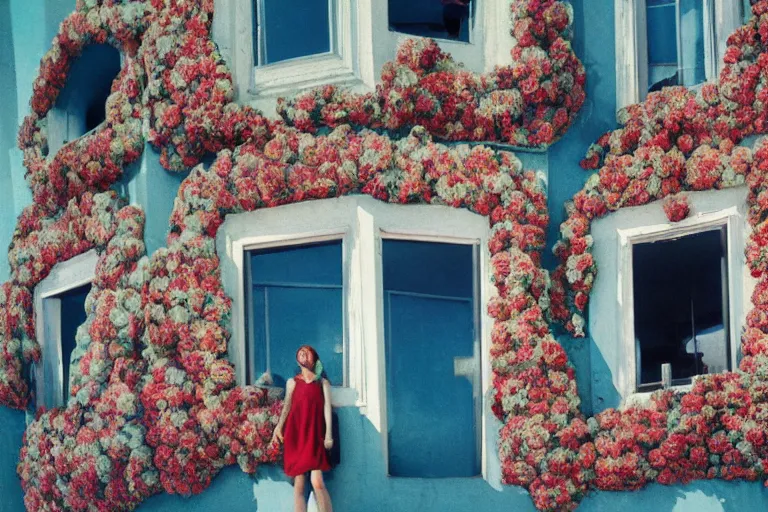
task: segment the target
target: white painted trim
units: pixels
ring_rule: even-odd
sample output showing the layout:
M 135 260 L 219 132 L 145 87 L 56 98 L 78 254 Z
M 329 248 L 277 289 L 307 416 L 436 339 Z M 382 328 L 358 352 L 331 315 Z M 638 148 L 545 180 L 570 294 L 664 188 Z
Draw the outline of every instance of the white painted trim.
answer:
M 480 390 L 479 399 L 483 399 L 491 385 L 490 374 L 490 337 L 492 326 L 491 318 L 484 313 L 487 304 L 496 291 L 489 279 L 490 254 L 488 248 L 490 230 L 487 218 L 470 212 L 446 206 L 428 205 L 415 205 L 395 206 L 366 197 L 364 209 L 372 217 L 375 240 L 375 267 L 376 290 L 383 290 L 382 239 L 401 239 L 474 245 L 479 248 L 480 253 L 475 271 L 478 278 L 479 294 L 477 306 L 480 310 L 479 327 Z M 384 293 L 374 292 L 372 297 L 376 302 L 376 317 L 378 344 L 377 359 L 380 413 L 378 429 L 381 434 L 382 452 L 387 475 L 389 471 L 386 381 L 386 364 L 384 352 Z M 480 438 L 481 445 L 479 454 L 481 475 L 486 478 L 488 474 L 488 456 L 485 439 Z M 478 429 L 484 434 L 486 430 L 486 417 L 480 409 Z M 369 396 L 375 396 L 369 387 Z
M 723 59 L 727 48 L 727 39 L 737 28 L 743 25 L 744 15 L 744 7 L 741 1 L 737 0 L 726 1 L 722 0 L 714 0 L 714 18 L 715 74 L 712 79 L 716 78 L 725 66 Z
M 37 340 L 42 352 L 42 360 L 34 368 L 37 405 L 43 405 L 48 408 L 65 406 L 62 400 L 63 390 L 63 356 L 61 350 L 61 300 L 55 296 L 92 282 L 95 276 L 95 271 L 99 256 L 94 249 L 63 262 L 57 263 L 46 278 L 35 287 L 34 295 L 35 328 Z
M 619 370 L 619 390 L 626 403 L 636 403 L 644 401 L 649 393 L 637 392 L 637 385 L 634 320 L 633 273 L 633 248 L 634 244 L 668 240 L 724 227 L 727 228 L 728 291 L 729 299 L 729 332 L 732 369 L 738 366 L 741 300 L 742 291 L 741 280 L 742 264 L 741 257 L 743 245 L 742 235 L 743 219 L 737 207 L 733 206 L 714 212 L 702 213 L 674 224 L 661 224 L 617 230 L 619 243 L 619 277 L 618 281 L 619 300 L 623 307 L 620 311 L 621 339 L 624 355 L 623 364 Z M 684 389 L 680 385 L 672 389 Z
M 615 45 L 616 67 L 616 103 L 618 109 L 637 103 L 644 97 L 644 93 L 641 89 L 641 84 L 647 84 L 647 49 L 644 43 L 647 37 L 646 30 L 645 0 L 615 0 Z
M 358 48 L 358 41 L 364 41 L 366 29 L 356 20 L 370 18 L 368 2 L 357 3 L 352 0 L 330 0 L 331 48 L 329 53 L 304 57 L 262 66 L 255 66 L 253 32 L 253 0 L 214 0 L 213 38 L 232 71 L 236 92 L 236 100 L 242 103 L 273 103 L 279 96 L 330 83 L 343 86 L 355 86 L 364 83 L 373 88 L 372 74 L 370 68 L 362 72 L 359 62 L 359 54 L 365 50 L 365 44 Z

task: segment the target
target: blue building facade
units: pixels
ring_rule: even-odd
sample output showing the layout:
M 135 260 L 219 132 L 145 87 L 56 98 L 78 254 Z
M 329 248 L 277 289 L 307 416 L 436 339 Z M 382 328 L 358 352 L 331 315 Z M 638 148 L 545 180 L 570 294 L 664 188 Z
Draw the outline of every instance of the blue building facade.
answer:
M 341 464 L 326 475 L 326 480 L 336 511 L 537 510 L 526 489 L 503 484 L 497 446 L 501 422 L 493 415 L 488 385 L 475 390 L 468 384 L 464 392 L 481 394 L 475 410 L 462 413 L 465 419 L 476 415 L 482 428 L 465 453 L 450 451 L 449 458 L 467 458 L 466 469 L 447 468 L 447 474 L 422 475 L 423 470 L 392 462 L 397 443 L 382 441 L 381 424 L 369 416 L 355 400 L 340 396 L 335 409 L 340 428 Z M 581 190 L 590 175 L 578 166 L 587 148 L 605 132 L 617 128 L 617 110 L 630 95 L 617 55 L 628 50 L 616 47 L 622 28 L 617 11 L 627 2 L 616 0 L 573 0 L 573 49 L 586 68 L 586 100 L 572 126 L 560 140 L 545 150 L 513 149 L 525 168 L 537 170 L 545 179 L 550 222 L 543 266 L 553 270 L 556 263 L 549 250 L 560 237 L 560 224 L 565 218 L 564 203 Z M 19 126 L 30 111 L 29 102 L 41 57 L 47 52 L 62 20 L 76 8 L 73 0 L 7 0 L 0 3 L 0 161 L 0 245 L 8 246 L 14 233 L 15 219 L 32 200 L 16 139 Z M 433 266 L 412 266 L 406 274 L 391 275 L 392 290 L 404 293 L 389 302 L 385 317 L 393 342 L 387 350 L 400 351 L 394 332 L 403 332 L 400 344 L 411 346 L 415 327 L 407 321 L 409 313 L 437 319 L 445 340 L 462 329 L 475 329 L 470 302 L 483 296 L 472 279 L 443 288 L 431 286 L 447 279 Z M 708 480 L 673 486 L 654 484 L 632 492 L 592 491 L 582 502 L 579 511 L 727 511 L 768 508 L 768 492 L 760 482 Z M 560 334 L 559 338 L 575 368 L 582 410 L 587 416 L 621 404 L 626 397 L 618 378 L 624 363 L 614 332 L 599 319 L 602 312 L 614 314 L 615 290 L 596 286 L 585 340 Z M 165 494 L 154 495 L 139 506 L 139 510 L 206 510 L 222 506 L 231 510 L 288 511 L 292 508 L 293 490 L 280 466 L 263 465 L 251 476 L 234 466 L 224 469 L 203 493 L 188 498 Z M 120 67 L 120 54 L 107 48 L 90 48 L 73 67 L 48 128 L 64 143 L 87 133 L 100 122 L 98 109 Z M 171 214 L 184 174 L 168 172 L 160 164 L 160 154 L 148 144 L 138 161 L 131 163 L 115 188 L 146 213 L 145 239 L 148 256 L 166 245 Z M 17 469 L 23 434 L 33 414 L 0 407 L 0 512 L 22 511 L 25 506 Z M 309 276 L 283 276 L 280 269 L 265 277 L 254 274 L 251 284 L 260 293 L 271 293 L 273 308 L 279 308 L 279 289 L 310 289 L 317 295 L 297 295 L 308 302 L 341 303 L 341 277 L 325 276 L 323 268 L 312 268 Z M 678 41 L 664 41 L 670 32 L 649 33 L 647 39 L 676 54 L 671 57 L 649 44 L 649 64 L 642 73 L 645 90 L 670 77 L 663 65 L 690 53 L 689 46 L 704 45 L 706 27 L 696 26 Z M 435 411 L 392 409 L 387 414 L 398 415 L 405 433 L 430 426 L 430 420 L 439 417 L 440 391 L 452 383 L 440 384 L 436 392 L 419 388 L 421 378 L 438 379 L 428 374 L 400 372 L 399 379 L 405 405 L 417 395 Z M 496 19 L 487 10 L 504 8 L 497 17 L 506 20 L 508 10 L 503 2 L 474 6 L 476 42 L 485 31 L 484 57 L 466 64 L 472 71 L 487 69 L 493 52 L 509 55 L 503 41 L 493 42 L 487 20 Z M 231 24 L 214 20 L 214 37 L 239 80 L 243 73 L 237 35 L 230 30 Z M 280 77 L 263 77 L 270 94 L 240 99 L 272 113 L 276 96 L 318 83 L 285 84 Z M 595 255 L 610 284 L 611 263 L 619 258 L 619 247 L 604 234 L 627 226 L 595 227 L 596 247 L 602 235 L 608 242 Z M 292 295 L 285 293 L 286 306 L 272 313 L 265 304 L 249 302 L 244 314 L 263 314 L 274 322 L 291 315 Z M 717 66 L 694 51 L 691 87 Z M 379 62 L 377 52 L 392 55 L 395 49 L 366 48 L 361 44 L 352 54 L 363 62 Z M 422 287 L 403 291 L 397 278 L 413 283 L 418 276 L 433 271 L 438 273 Z M 225 20 L 241 16 L 236 1 L 215 2 Z M 353 74 L 363 79 L 349 81 L 356 90 L 367 90 L 365 65 L 353 64 Z M 711 200 L 711 204 L 734 207 L 744 196 L 737 193 Z M 430 259 L 415 248 L 391 248 L 393 259 L 397 250 L 414 252 L 398 256 L 406 260 Z M 447 438 L 464 428 L 455 410 L 445 420 L 458 422 L 441 434 Z M 665 221 L 658 211 L 635 216 L 651 226 Z M 344 356 L 339 356 L 336 381 L 354 379 L 355 370 L 342 371 Z M 300 344 L 302 333 L 274 331 L 272 336 Z M 648 19 L 658 16 L 666 3 L 647 1 Z M 258 56 L 265 64 L 292 58 L 264 51 Z M 254 36 L 282 49 L 287 43 L 275 35 Z M 331 360 L 336 348 L 350 339 L 318 347 Z M 255 377 L 270 366 L 265 362 L 249 361 Z M 682 16 L 703 7 L 680 0 Z M 0 281 L 11 275 L 7 260 L 0 261 Z M 724 0 L 741 14 L 746 9 L 739 0 Z M 446 297 L 454 299 L 448 315 L 439 305 Z M 469 50 L 453 40 L 458 54 L 473 58 Z M 401 21 L 417 32 L 423 29 L 403 15 Z M 457 355 L 472 356 L 472 347 L 457 347 Z M 367 19 L 353 17 L 360 32 Z M 471 251 L 453 259 L 473 261 Z M 403 353 L 406 360 L 431 354 Z M 402 9 L 401 2 L 390 1 L 389 9 Z M 443 21 L 436 14 L 430 30 Z M 265 255 L 252 251 L 253 262 Z M 268 344 L 269 334 L 263 334 L 260 343 Z M 416 449 L 406 441 L 401 450 Z M 250 86 L 258 88 L 259 75 Z M 708 43 L 717 47 L 721 38 Z M 350 362 L 364 365 L 362 358 Z M 388 279 L 384 268 L 384 288 Z

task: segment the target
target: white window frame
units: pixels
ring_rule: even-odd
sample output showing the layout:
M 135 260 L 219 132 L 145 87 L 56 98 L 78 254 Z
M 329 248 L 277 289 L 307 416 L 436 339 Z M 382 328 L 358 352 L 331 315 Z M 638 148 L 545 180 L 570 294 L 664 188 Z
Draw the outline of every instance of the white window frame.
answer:
M 229 357 L 235 366 L 238 384 L 246 385 L 246 335 L 244 322 L 247 304 L 244 275 L 247 271 L 244 255 L 249 248 L 305 243 L 341 238 L 343 242 L 343 281 L 345 312 L 346 387 L 333 387 L 332 392 L 333 406 L 357 406 L 381 435 L 383 455 L 388 475 L 387 413 L 383 278 L 382 239 L 391 238 L 477 245 L 477 301 L 479 337 L 476 345 L 480 386 L 474 390 L 482 406 L 478 420 L 478 450 L 482 475 L 486 477 L 488 456 L 486 407 L 481 403 L 491 386 L 490 345 L 492 319 L 483 313 L 488 302 L 496 292 L 489 279 L 490 259 L 488 248 L 490 229 L 487 218 L 467 211 L 440 205 L 392 205 L 361 194 L 333 199 L 315 200 L 227 216 L 217 235 L 216 244 L 221 263 L 221 273 L 225 291 L 232 299 Z M 462 370 L 460 360 L 457 369 Z
M 63 378 L 63 357 L 61 347 L 61 300 L 56 296 L 90 283 L 94 280 L 98 255 L 94 249 L 55 265 L 47 277 L 36 286 L 34 292 L 34 306 L 36 335 L 42 354 L 41 362 L 36 364 L 34 369 L 37 406 L 43 405 L 48 408 L 61 407 L 66 405 L 63 396 L 64 385 Z
M 677 223 L 652 225 L 618 230 L 619 250 L 619 297 L 622 305 L 620 322 L 622 334 L 621 339 L 624 355 L 624 364 L 621 372 L 620 391 L 626 402 L 632 404 L 646 402 L 653 393 L 637 391 L 636 345 L 634 322 L 633 265 L 633 249 L 635 244 L 639 244 L 673 239 L 723 228 L 727 228 L 728 312 L 728 324 L 727 329 L 730 341 L 730 351 L 731 371 L 738 366 L 739 344 L 742 321 L 741 310 L 743 259 L 743 217 L 735 206 L 713 212 L 703 213 Z M 690 384 L 671 387 L 683 391 L 691 388 Z
M 476 432 L 476 453 L 481 474 L 485 476 L 485 445 L 483 441 L 486 423 L 483 411 L 484 388 L 482 384 L 490 382 L 489 359 L 483 355 L 490 352 L 490 347 L 485 339 L 487 334 L 492 326 L 482 324 L 490 318 L 482 313 L 487 302 L 482 302 L 482 297 L 488 294 L 488 290 L 483 291 L 483 281 L 490 281 L 481 277 L 489 275 L 487 266 L 490 260 L 486 241 L 463 230 L 449 232 L 438 230 L 421 219 L 404 223 L 405 219 L 376 216 L 374 220 L 374 233 L 379 264 L 377 270 L 377 308 L 382 330 L 379 334 L 381 352 L 379 356 L 381 363 L 379 371 L 383 374 L 382 394 L 386 395 L 386 362 L 384 352 L 386 340 L 384 331 L 384 299 L 382 246 L 384 240 L 404 240 L 462 245 L 470 245 L 473 249 L 473 294 L 475 334 L 472 358 L 454 358 L 454 375 L 458 378 L 471 376 L 472 383 Z M 388 432 L 387 408 L 388 400 L 383 398 L 381 405 L 382 432 Z M 388 436 L 382 435 L 384 460 L 387 470 L 387 475 L 391 477 L 389 465 Z
M 646 20 L 646 0 L 615 0 L 616 94 L 617 109 L 643 101 L 647 95 L 648 83 L 647 25 Z M 715 21 L 711 27 L 704 26 L 705 65 L 707 81 L 714 81 L 724 66 L 723 59 L 727 46 L 726 41 L 730 34 L 742 24 L 742 3 L 735 0 L 703 0 L 705 17 Z
M 261 66 L 255 66 L 253 32 L 253 2 L 262 0 L 214 0 L 213 38 L 230 66 L 236 86 L 236 97 L 241 102 L 263 99 L 274 99 L 281 95 L 287 95 L 294 91 L 319 86 L 328 83 L 351 86 L 359 83 L 358 46 L 358 10 L 366 9 L 351 0 L 329 0 L 332 12 L 330 18 L 331 49 L 329 53 L 303 57 Z

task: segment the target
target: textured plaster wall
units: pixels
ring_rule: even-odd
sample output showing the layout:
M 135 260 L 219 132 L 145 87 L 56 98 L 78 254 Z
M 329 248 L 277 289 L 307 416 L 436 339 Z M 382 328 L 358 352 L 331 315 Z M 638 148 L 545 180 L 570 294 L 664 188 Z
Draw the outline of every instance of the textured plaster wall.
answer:
M 587 73 L 586 100 L 575 122 L 565 137 L 549 150 L 549 173 L 548 204 L 550 212 L 550 223 L 547 246 L 551 248 L 559 237 L 559 227 L 564 218 L 564 203 L 582 188 L 588 174 L 578 166 L 589 145 L 603 133 L 616 127 L 616 95 L 614 23 L 614 0 L 573 0 L 574 16 L 574 50 L 584 64 Z M 595 366 L 592 357 L 594 343 L 589 337 L 573 341 L 567 336 L 559 336 L 559 340 L 566 350 L 575 367 L 583 411 L 588 414 L 592 411 L 591 386 L 593 379 L 605 373 L 608 369 Z M 548 251 L 544 256 L 544 265 L 551 270 L 555 268 L 555 257 Z

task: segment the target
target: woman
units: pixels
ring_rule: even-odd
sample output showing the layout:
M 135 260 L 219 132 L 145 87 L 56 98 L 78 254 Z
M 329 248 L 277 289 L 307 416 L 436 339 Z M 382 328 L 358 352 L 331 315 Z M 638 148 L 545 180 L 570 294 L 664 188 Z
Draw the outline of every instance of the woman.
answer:
M 327 453 L 333 446 L 332 431 L 331 388 L 329 381 L 323 377 L 323 368 L 317 353 L 311 346 L 305 345 L 298 349 L 296 359 L 302 371 L 287 381 L 285 402 L 279 421 L 274 433 L 273 441 L 284 442 L 284 470 L 287 475 L 294 478 L 294 512 L 306 512 L 307 506 L 305 497 L 306 473 L 310 472 L 310 479 L 320 512 L 332 512 L 331 500 L 323 479 L 323 471 L 330 470 Z

